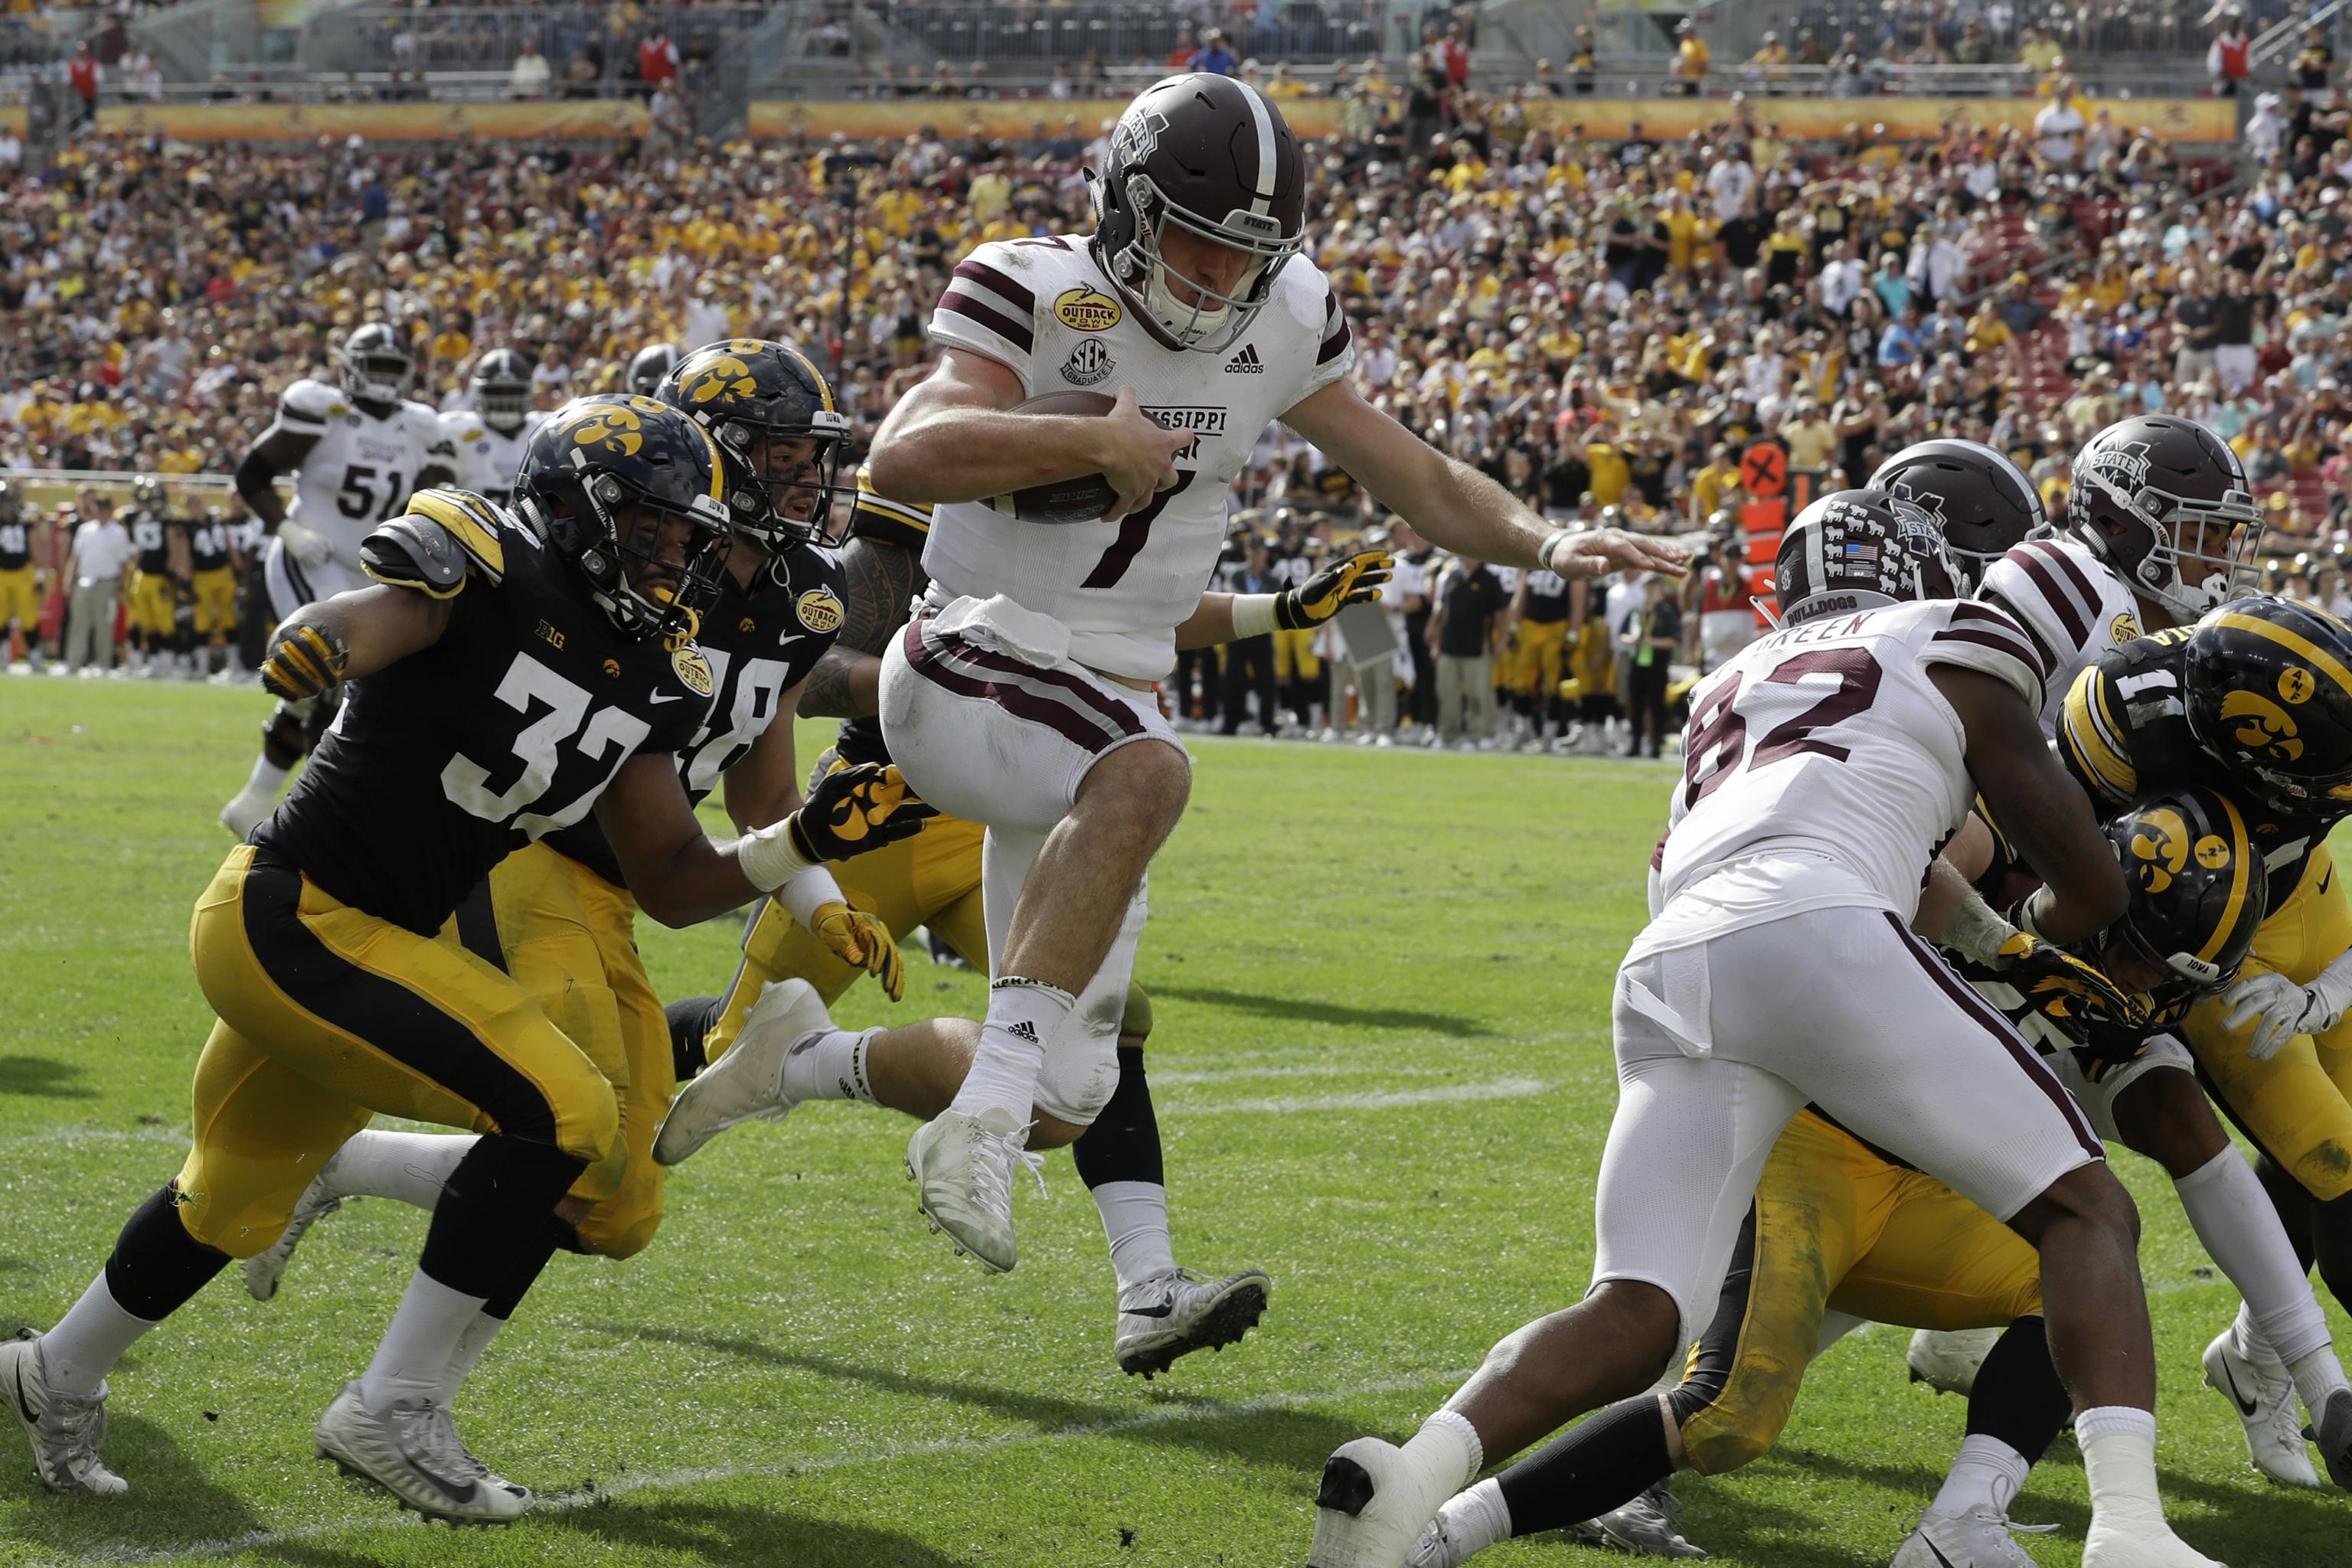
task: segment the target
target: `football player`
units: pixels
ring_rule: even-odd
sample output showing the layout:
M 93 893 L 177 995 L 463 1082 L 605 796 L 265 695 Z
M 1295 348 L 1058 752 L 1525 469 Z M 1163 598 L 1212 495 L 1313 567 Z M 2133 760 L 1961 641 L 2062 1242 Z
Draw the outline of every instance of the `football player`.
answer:
M 1560 695 L 1571 609 L 1571 584 L 1552 572 L 1538 570 L 1521 574 L 1510 607 L 1511 644 L 1503 679 L 1528 731 L 1527 749 L 1557 752 L 1566 704 Z
M 194 634 L 205 643 L 204 673 L 215 674 L 229 668 L 226 645 L 236 627 L 236 585 L 248 566 L 223 507 L 207 507 L 202 520 L 189 530 L 190 575 Z
M 1465 553 L 1585 577 L 1622 565 L 1679 568 L 1681 551 L 1621 533 L 1553 530 L 1483 475 L 1433 450 L 1353 390 L 1351 337 L 1336 294 L 1306 258 L 1307 166 L 1279 109 L 1247 83 L 1202 72 L 1163 79 L 1133 100 L 1106 144 L 1094 233 L 989 242 L 959 263 L 928 328 L 942 357 L 884 420 L 868 459 L 878 491 L 936 509 L 924 552 L 926 603 L 887 654 L 879 684 L 883 731 L 914 787 L 939 789 L 940 809 L 986 826 L 984 879 L 993 975 L 981 1043 L 948 1108 L 915 1132 L 908 1151 L 924 1214 L 992 1268 L 1016 1263 L 1010 1187 L 1034 1109 L 1076 1130 L 1093 1122 L 1118 1085 L 1116 1045 L 1148 900 L 1144 872 L 1189 795 L 1190 763 L 1150 690 L 1173 665 L 1176 647 L 1282 630 L 1283 595 L 1202 595 L 1225 534 L 1225 491 L 1270 420 L 1281 419 L 1423 533 Z M 989 505 L 990 499 L 1098 475 L 1110 497 L 1098 521 L 1045 527 Z M 1013 413 L 1027 399 L 1079 385 L 1116 396 L 1101 418 Z
M 47 528 L 37 507 L 29 503 L 19 504 L 14 485 L 0 479 L 0 630 L 6 633 L 9 663 L 37 672 L 44 667 L 39 632 L 41 606 L 49 574 L 46 564 L 37 557 Z
M 2326 839 L 2352 811 L 2352 629 L 2315 607 L 2271 597 L 2231 602 L 2189 627 L 2150 635 L 2108 655 L 2083 674 L 2066 700 L 2061 751 L 2069 770 L 2098 798 L 2121 801 L 2144 792 L 2203 783 L 2243 803 L 2268 871 L 2268 914 L 2238 984 L 2189 1014 L 2181 1033 L 2206 1084 L 2261 1153 L 2256 1168 L 2294 1248 L 2296 1277 L 2314 1264 L 2338 1303 L 2352 1303 L 2352 915 Z M 2259 1467 L 2279 1479 L 2316 1484 L 2293 1407 L 2298 1396 L 2313 1422 L 2331 1477 L 2352 1488 L 2352 1399 L 2320 1314 L 2282 1289 L 2283 1302 L 2250 1300 L 2204 1354 L 2206 1377 L 2238 1410 Z
M 625 385 L 631 393 L 645 395 L 656 395 L 679 361 L 680 352 L 675 344 L 656 342 L 641 348 L 633 357 L 625 375 Z
M 857 1099 L 927 1119 L 943 1110 L 970 1063 L 969 1030 L 827 1032 L 806 1052 L 792 1047 L 812 1031 L 829 1028 L 822 1013 L 858 975 L 768 907 L 745 937 L 743 960 L 726 994 L 673 1006 L 682 1080 L 718 1062 L 725 1066 L 681 1097 L 656 1145 L 656 1157 L 679 1162 L 720 1131 L 751 1115 L 782 1116 L 805 1099 Z M 1178 1266 L 1172 1254 L 1162 1152 L 1142 1054 L 1153 1023 L 1148 995 L 1131 984 L 1118 1026 L 1118 1084 L 1072 1155 L 1102 1217 L 1118 1289 L 1113 1353 L 1122 1371 L 1150 1379 L 1187 1353 L 1239 1341 L 1260 1319 L 1270 1297 L 1270 1279 L 1255 1268 L 1212 1278 Z M 841 644 L 811 679 L 807 709 L 845 716 L 829 764 L 890 760 L 875 712 L 882 650 L 905 624 L 927 583 L 919 560 L 931 510 L 879 497 L 862 470 L 846 554 L 848 622 Z M 873 908 L 898 941 L 925 926 L 976 968 L 985 968 L 989 951 L 983 911 L 982 831 L 977 824 L 938 815 L 905 845 L 856 860 L 841 873 L 856 905 Z M 1305 626 L 1339 607 L 1323 582 L 1300 591 L 1294 618 Z M 1369 599 L 1377 576 L 1355 565 L 1353 593 Z M 804 980 L 814 994 L 781 988 L 773 982 Z
M 740 339 L 697 351 L 676 366 L 660 399 L 708 429 L 726 461 L 732 545 L 716 603 L 701 616 L 698 642 L 717 680 L 708 718 L 677 761 L 688 799 L 698 803 L 718 784 L 739 830 L 768 826 L 801 805 L 791 730 L 804 677 L 833 643 L 843 620 L 841 575 L 830 545 L 835 458 L 849 428 L 823 374 L 791 345 Z M 636 951 L 630 894 L 610 843 L 592 819 L 557 831 L 502 860 L 457 918 L 464 939 L 505 969 L 603 1068 L 619 1095 L 623 1134 L 606 1164 L 585 1173 L 563 1206 L 566 1247 L 620 1259 L 650 1243 L 663 1215 L 663 1168 L 650 1158 L 653 1138 L 675 1087 L 667 1022 Z M 318 1173 L 278 1243 L 245 1262 L 245 1284 L 257 1300 L 270 1300 L 303 1233 L 350 1196 L 391 1196 L 430 1210 L 474 1141 L 465 1136 L 371 1130 L 356 1135 Z M 835 963 L 883 976 L 895 1000 L 902 974 L 893 943 L 871 917 L 852 909 L 829 871 L 818 866 L 780 891 L 776 904 Z M 447 1405 L 520 1297 L 515 1279 L 456 1345 L 441 1390 Z
M 454 481 L 457 458 L 432 407 L 409 399 L 414 363 L 399 334 L 383 322 L 369 322 L 352 331 L 339 351 L 340 388 L 307 377 L 291 384 L 281 395 L 276 418 L 240 461 L 234 475 L 236 490 L 271 535 L 263 563 L 270 620 L 283 622 L 296 607 L 362 586 L 366 581 L 359 547 L 379 524 L 401 515 L 412 491 Z M 340 698 L 331 691 L 298 702 L 281 700 L 264 727 L 264 745 L 246 784 L 217 814 L 221 824 L 241 840 L 270 812 L 291 771 L 332 719 Z M 285 506 L 274 487 L 278 475 L 296 475 L 293 505 Z
M 133 481 L 128 515 L 130 533 L 136 553 L 126 608 L 131 671 L 135 677 L 151 678 L 164 671 L 174 627 L 174 610 L 188 576 L 185 533 L 167 518 L 168 498 L 163 481 L 155 475 L 142 475 Z
M 376 1359 L 331 1402 L 316 1432 L 319 1451 L 431 1517 L 490 1524 L 512 1519 L 531 1500 L 472 1458 L 439 1398 L 451 1345 L 533 1258 L 566 1192 L 608 1161 L 621 1131 L 614 1087 L 595 1061 L 504 971 L 441 934 L 467 892 L 508 853 L 596 812 L 637 903 L 666 924 L 704 920 L 787 883 L 848 846 L 886 843 L 911 829 L 921 812 L 887 770 L 843 770 L 785 820 L 723 845 L 704 837 L 681 786 L 675 754 L 702 726 L 718 679 L 690 634 L 721 563 L 729 484 L 716 446 L 692 421 L 652 399 L 604 396 L 577 401 L 552 416 L 519 482 L 527 500 L 512 514 L 461 492 L 437 492 L 368 537 L 362 561 L 375 584 L 297 609 L 273 634 L 264 680 L 276 694 L 299 701 L 350 679 L 353 699 L 287 800 L 228 858 L 197 905 L 190 945 L 199 982 L 219 1019 L 194 1073 L 195 1142 L 181 1173 L 133 1214 L 105 1268 L 55 1329 L 0 1347 L 0 1369 L 45 1484 L 59 1490 L 120 1494 L 127 1484 L 103 1463 L 105 1376 L 124 1352 L 227 1266 L 275 1241 L 315 1169 L 379 1110 L 481 1132 L 440 1194 L 417 1268 Z
M 1272 635 L 1273 663 L 1278 707 L 1287 712 L 1290 732 L 1312 736 L 1324 727 L 1322 663 L 1314 647 L 1317 627 L 1278 627 Z M 1303 585 L 1318 569 L 1321 548 L 1310 535 L 1308 519 L 1289 507 L 1279 507 L 1273 511 L 1274 545 L 1270 554 L 1273 579 L 1283 590 Z
M 1679 1384 L 1662 1398 L 1644 1394 L 1596 1415 L 1536 1454 L 1454 1496 L 1418 1543 L 1409 1568 L 1453 1568 L 1496 1541 L 1596 1521 L 1580 1532 L 1664 1556 L 1702 1556 L 1672 1529 L 1673 1508 L 1618 1512 L 1643 1487 L 1655 1489 L 1675 1468 L 1726 1475 L 1769 1451 L 1789 1415 L 1830 1313 L 1906 1326 L 2006 1328 L 1975 1378 L 1960 1463 L 1894 1557 L 1893 1568 L 2016 1568 L 2028 1561 L 2011 1539 L 2007 1506 L 2069 1415 L 2069 1401 L 2049 1359 L 2036 1256 L 2016 1234 L 1932 1177 L 1894 1164 L 1810 1107 L 1790 1122 L 1768 1160 L 1714 1315 Z M 2194 789 L 2149 797 L 2107 822 L 2105 833 L 2133 886 L 2124 918 L 2079 950 L 2121 987 L 2149 994 L 2151 1021 L 2168 1020 L 2233 979 L 2261 921 L 2263 883 L 2242 816 L 2221 795 Z M 2011 1022 L 2046 1028 L 2051 1022 L 2022 993 L 2012 993 Z M 2168 853 L 2184 828 L 2204 850 L 2196 858 Z
M 2128 887 L 2084 795 L 2056 765 L 2035 729 L 2047 665 L 2029 633 L 2004 611 L 1950 599 L 1939 531 L 1913 505 L 1865 489 L 1822 497 L 1790 523 L 1776 562 L 1784 626 L 1744 651 L 1694 691 L 1685 778 L 1673 794 L 1651 921 L 1621 966 L 1612 1013 L 1622 1092 L 1598 1181 L 1595 1286 L 1580 1304 L 1526 1326 L 1496 1347 L 1478 1373 L 1402 1448 L 1368 1437 L 1343 1446 L 1325 1466 L 1310 1568 L 1398 1568 L 1440 1506 L 1482 1468 L 1582 1411 L 1638 1394 L 1705 1329 L 1766 1160 L 1789 1121 L 1810 1101 L 1853 1134 L 1946 1183 L 2021 1236 L 2039 1251 L 2053 1356 L 2072 1396 L 2093 1508 L 2086 1568 L 2210 1568 L 2165 1523 L 2153 1460 L 2155 1366 L 2132 1206 L 2084 1116 L 2022 1038 L 1909 930 L 1936 848 L 1965 822 L 1972 795 L 2021 817 L 2028 858 L 2048 879 L 2021 909 L 2026 927 L 2010 959 L 2034 965 L 2046 1005 L 2127 1024 L 2139 1010 L 2096 970 L 2048 950 L 2102 931 L 2126 912 Z
M 470 408 L 443 412 L 438 416 L 461 469 L 457 479 L 467 489 L 503 506 L 510 500 L 517 474 L 532 435 L 546 416 L 532 407 L 532 363 L 516 349 L 503 348 L 485 353 L 476 363 L 469 380 Z

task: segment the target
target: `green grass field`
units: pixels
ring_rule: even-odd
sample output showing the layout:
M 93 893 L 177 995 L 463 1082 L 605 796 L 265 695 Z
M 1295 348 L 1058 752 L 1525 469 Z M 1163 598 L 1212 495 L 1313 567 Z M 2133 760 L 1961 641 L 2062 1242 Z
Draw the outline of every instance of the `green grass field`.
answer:
M 42 1493 L 14 1433 L 0 1434 L 0 1563 L 238 1561 L 317 1567 L 542 1563 L 782 1568 L 1287 1565 L 1302 1561 L 1320 1462 L 1348 1436 L 1407 1434 L 1502 1332 L 1580 1295 L 1591 1262 L 1591 1187 L 1614 1098 L 1605 1007 L 1611 973 L 1636 925 L 1665 776 L 1655 765 L 1209 742 L 1201 746 L 1193 807 L 1158 866 L 1139 975 L 1158 1004 L 1150 1061 L 1168 1148 L 1179 1259 L 1207 1269 L 1262 1265 L 1276 1282 L 1265 1324 L 1228 1354 L 1194 1356 L 1150 1386 L 1112 1366 L 1110 1276 L 1094 1209 L 1065 1157 L 1050 1157 L 1051 1198 L 1022 1193 L 1020 1270 L 990 1279 L 924 1232 L 899 1163 L 910 1123 L 872 1108 L 824 1105 L 738 1132 L 674 1176 L 662 1237 L 625 1266 L 562 1258 L 472 1383 L 459 1416 L 475 1448 L 548 1503 L 502 1533 L 423 1528 L 310 1456 L 310 1423 L 367 1358 L 413 1266 L 422 1216 L 387 1202 L 354 1205 L 311 1233 L 277 1302 L 255 1305 L 230 1274 L 140 1347 L 114 1379 L 107 1456 L 135 1489 L 109 1502 Z M 184 956 L 187 911 L 228 845 L 212 812 L 242 782 L 267 701 L 249 690 L 0 679 L 0 1333 L 52 1321 L 89 1280 L 128 1211 L 176 1170 L 185 1130 L 187 1078 L 209 1021 Z M 1886 1562 L 1960 1437 L 1963 1405 L 1906 1385 L 1898 1331 L 1850 1338 L 1817 1366 L 1778 1452 L 1733 1479 L 1683 1481 L 1687 1532 L 1735 1568 L 1873 1568 Z M 2164 1379 L 2159 1457 L 2175 1520 L 2189 1541 L 2238 1568 L 2308 1568 L 2352 1562 L 2352 1500 L 2261 1484 L 2223 1401 L 2198 1385 L 2197 1353 L 2233 1307 L 2154 1166 L 2118 1157 L 2142 1205 Z M 2028 1546 L 2044 1565 L 2077 1563 L 2087 1509 L 2079 1459 L 2063 1438 L 2013 1511 L 2063 1529 Z M 733 923 L 642 935 L 665 996 L 717 989 L 733 964 Z M 839 1009 L 850 1024 L 982 1008 L 978 981 L 910 957 L 908 1000 L 894 1009 L 868 987 Z M 1539 1538 L 1477 1560 L 1568 1568 L 1605 1559 Z

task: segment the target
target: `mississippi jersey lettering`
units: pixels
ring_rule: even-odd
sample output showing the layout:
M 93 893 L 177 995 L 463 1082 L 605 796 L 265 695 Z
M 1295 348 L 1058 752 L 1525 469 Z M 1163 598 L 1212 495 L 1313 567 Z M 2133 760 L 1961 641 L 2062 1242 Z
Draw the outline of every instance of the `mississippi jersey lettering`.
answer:
M 927 543 L 932 515 L 929 506 L 896 501 L 874 492 L 868 470 L 861 467 L 856 478 L 857 489 L 849 536 L 905 550 L 919 559 Z M 842 761 L 852 764 L 871 762 L 887 765 L 892 760 L 877 717 L 860 717 L 844 721 L 839 728 L 834 751 Z M 888 606 L 893 616 L 903 621 L 905 606 Z
M 415 516 L 446 531 L 473 564 L 454 593 L 450 623 L 436 645 L 347 686 L 343 708 L 285 801 L 251 837 L 259 849 L 297 865 L 334 898 L 425 935 L 438 931 L 464 895 L 507 853 L 583 818 L 623 763 L 638 752 L 675 752 L 702 724 L 714 688 L 709 662 L 691 642 L 625 641 L 531 529 L 478 498 L 441 489 L 420 494 Z
M 2192 628 L 2175 628 L 2148 635 L 2099 659 L 2080 676 L 2065 700 L 2059 743 L 2062 761 L 2105 811 L 2127 805 L 2139 795 L 2161 789 L 2204 785 L 2238 803 L 2266 871 L 2268 910 L 2282 910 L 2294 893 L 2313 852 L 2325 844 L 2331 829 L 2352 812 L 2352 804 L 2330 812 L 2289 815 L 2273 811 L 2233 784 L 2231 770 L 2200 746 L 2189 730 L 2182 692 L 2183 666 Z
M 1119 301 L 1084 237 L 1045 237 L 983 244 L 958 266 L 928 328 L 936 343 L 997 360 L 1019 376 L 1026 397 L 1083 386 L 1108 395 L 1131 386 L 1145 412 L 1166 427 L 1195 437 L 1175 458 L 1176 485 L 1118 522 L 1046 526 L 1014 521 L 981 501 L 937 507 L 923 564 L 947 597 L 1006 595 L 1027 609 L 1062 621 L 1072 632 L 1072 659 L 1129 679 L 1157 680 L 1174 666 L 1173 628 L 1197 607 L 1224 539 L 1226 494 L 1267 424 L 1349 371 L 1354 360 L 1349 328 L 1324 275 L 1304 258 L 1290 261 L 1276 278 L 1272 299 L 1223 358 L 1163 348 Z
M 680 777 L 691 803 L 699 804 L 776 719 L 782 695 L 797 686 L 836 639 L 844 616 L 845 584 L 836 555 L 816 546 L 802 545 L 774 556 L 747 592 L 724 574 L 719 600 L 703 617 L 697 646 L 709 665 L 715 688 L 702 723 L 677 755 Z M 601 827 L 592 816 L 551 835 L 549 844 L 616 886 L 625 886 L 625 876 Z
M 1950 665 L 1996 676 L 2038 710 L 2047 666 L 2029 637 L 2007 615 L 1980 604 L 1933 600 L 1809 620 L 1756 642 L 1693 692 L 1685 779 L 1675 787 L 1659 867 L 1665 913 L 1642 941 L 1653 948 L 1694 941 L 1779 915 L 1838 905 L 1878 906 L 1908 920 L 1931 857 L 1963 822 L 1973 797 L 1961 722 L 1928 677 L 1935 665 Z M 1675 900 L 1733 862 L 1764 855 L 1811 863 L 1769 883 L 1703 890 L 1678 917 Z
M 510 435 L 491 428 L 474 411 L 446 411 L 438 416 L 439 425 L 453 448 L 457 485 L 503 506 L 510 500 L 515 479 L 530 440 L 547 415 L 536 409 L 526 414 L 522 424 Z
M 341 390 L 307 378 L 290 384 L 281 397 L 275 427 L 318 438 L 298 470 L 289 518 L 327 541 L 333 559 L 356 578 L 362 572 L 358 546 L 381 523 L 402 515 L 419 471 L 430 466 L 454 470 L 458 467 L 453 447 L 434 410 L 421 403 L 406 400 L 381 419 L 352 404 Z
M 203 572 L 226 569 L 231 564 L 230 527 L 224 520 L 207 519 L 193 522 L 189 529 L 192 572 Z
M 1976 596 L 2006 610 L 2035 637 L 2053 666 L 2042 722 L 2044 733 L 2055 736 L 2069 692 L 2082 669 L 2141 635 L 2137 600 L 2128 587 L 2084 545 L 2067 538 L 2042 538 L 2018 544 L 1988 569 Z

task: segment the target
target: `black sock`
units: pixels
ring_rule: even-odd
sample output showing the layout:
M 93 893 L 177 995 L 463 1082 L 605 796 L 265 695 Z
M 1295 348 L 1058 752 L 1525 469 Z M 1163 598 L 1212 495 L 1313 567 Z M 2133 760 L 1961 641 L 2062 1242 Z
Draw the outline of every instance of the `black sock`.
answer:
M 549 1144 L 530 1142 L 499 1133 L 481 1136 L 452 1173 L 433 1214 L 419 1266 L 433 1279 L 465 1295 L 484 1299 L 496 1295 L 557 1204 L 585 1168 L 586 1163 Z
M 2044 1320 L 2039 1315 L 2018 1318 L 1995 1343 L 1979 1368 L 1969 1400 L 1966 1433 L 1991 1436 L 2010 1446 L 2031 1464 L 2038 1461 L 2072 1416 L 2072 1404 L 2050 1356 Z
M 155 1193 L 135 1211 L 122 1229 L 104 1268 L 109 1290 L 123 1310 L 147 1321 L 161 1321 L 181 1308 L 231 1261 L 230 1256 L 191 1237 L 177 1214 L 178 1200 L 175 1187 L 168 1185 Z
M 1500 1474 L 1497 1480 L 1509 1512 L 1513 1537 L 1567 1528 L 1619 1508 L 1674 1472 L 1662 1405 L 1655 1394 L 1645 1394 L 1611 1406 Z
M 1156 1116 L 1146 1079 L 1143 1047 L 1121 1046 L 1116 1050 L 1120 1071 L 1114 1092 L 1087 1132 L 1071 1146 L 1073 1159 L 1084 1183 L 1090 1189 L 1113 1182 L 1142 1182 L 1164 1185 L 1164 1165 Z
M 551 1214 L 526 1241 L 512 1250 L 512 1265 L 507 1279 L 487 1299 L 481 1311 L 500 1321 L 509 1320 L 559 1250 L 582 1251 L 574 1227 Z
M 703 1045 L 721 997 L 703 996 L 670 1003 L 665 1010 L 671 1037 L 675 1080 L 681 1085 L 690 1081 L 709 1066 Z

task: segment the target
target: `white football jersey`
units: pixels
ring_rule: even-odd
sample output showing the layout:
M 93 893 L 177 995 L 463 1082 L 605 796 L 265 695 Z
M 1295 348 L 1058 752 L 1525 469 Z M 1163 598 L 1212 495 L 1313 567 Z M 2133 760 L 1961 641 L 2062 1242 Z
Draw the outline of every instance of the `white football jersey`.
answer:
M 327 541 L 332 559 L 355 576 L 362 572 L 359 545 L 378 525 L 402 514 L 420 470 L 431 466 L 454 472 L 458 466 L 454 448 L 435 411 L 420 402 L 404 401 L 381 419 L 361 408 L 338 388 L 306 378 L 290 384 L 281 396 L 275 428 L 318 437 L 298 470 L 289 519 Z
M 2008 682 L 2038 711 L 2043 702 L 2047 664 L 2021 627 L 2001 610 L 1967 601 L 1929 601 L 1816 617 L 1764 637 L 1704 680 L 1692 695 L 1685 779 L 1676 785 L 1658 862 L 1663 911 L 1634 946 L 1636 952 L 1676 946 L 1807 909 L 1854 905 L 1883 908 L 1908 921 L 1932 857 L 1963 822 L 1974 796 L 1960 720 L 1929 679 L 1929 668 L 1943 663 L 1982 671 Z
M 1109 395 L 1132 386 L 1144 411 L 1167 427 L 1195 436 L 1175 458 L 1178 484 L 1119 522 L 1047 525 L 1016 521 L 982 502 L 937 506 L 923 560 L 928 574 L 949 596 L 1006 597 L 1069 627 L 1073 660 L 1129 679 L 1158 680 L 1174 667 L 1173 627 L 1191 616 L 1209 584 L 1225 532 L 1226 495 L 1267 424 L 1347 373 L 1354 363 L 1349 330 L 1322 271 L 1301 257 L 1277 275 L 1272 298 L 1239 341 L 1220 356 L 1169 349 L 1150 336 L 1101 270 L 1083 236 L 989 242 L 960 263 L 929 324 L 933 342 L 999 361 L 1017 374 L 1028 397 L 1084 388 Z
M 2069 537 L 2034 539 L 2016 546 L 1985 571 L 1977 597 L 2007 610 L 2035 637 L 2053 665 L 2041 721 L 2044 733 L 2055 738 L 2067 694 L 2083 669 L 2141 634 L 2137 599 L 2126 584 L 2086 546 Z
M 547 416 L 541 411 L 530 410 L 513 434 L 498 432 L 472 410 L 446 411 L 437 416 L 443 431 L 454 447 L 457 470 L 455 486 L 481 495 L 501 506 L 510 504 L 516 476 L 530 441 Z

